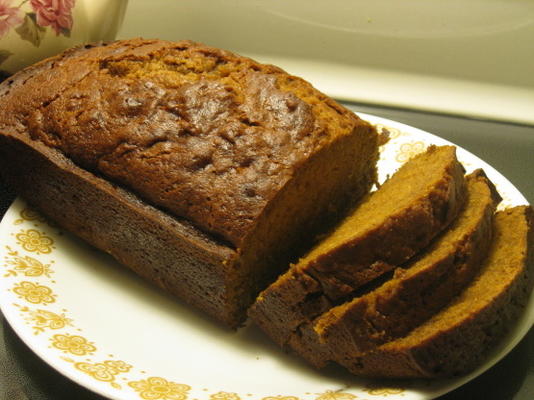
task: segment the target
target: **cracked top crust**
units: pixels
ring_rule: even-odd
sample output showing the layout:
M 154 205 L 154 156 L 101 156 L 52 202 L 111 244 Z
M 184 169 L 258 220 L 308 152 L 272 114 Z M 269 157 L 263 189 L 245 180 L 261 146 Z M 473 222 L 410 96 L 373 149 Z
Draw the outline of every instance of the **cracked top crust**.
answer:
M 40 63 L 5 82 L 0 90 L 0 107 L 4 108 L 0 121 L 0 128 L 24 134 L 62 152 L 80 166 L 131 189 L 144 199 L 178 217 L 186 218 L 202 230 L 237 248 L 241 247 L 268 203 L 291 177 L 300 164 L 337 137 L 347 135 L 364 122 L 301 79 L 291 76 L 274 66 L 264 65 L 228 52 L 188 41 L 176 42 L 137 39 L 77 49 Z

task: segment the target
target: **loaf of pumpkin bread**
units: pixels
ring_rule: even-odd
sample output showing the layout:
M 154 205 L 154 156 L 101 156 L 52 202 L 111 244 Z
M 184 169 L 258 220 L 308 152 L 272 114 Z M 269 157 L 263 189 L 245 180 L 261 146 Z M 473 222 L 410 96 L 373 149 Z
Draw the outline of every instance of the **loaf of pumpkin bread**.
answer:
M 9 78 L 0 85 L 0 166 L 5 178 L 30 204 L 63 227 L 110 254 L 142 276 L 233 328 L 244 321 L 247 309 L 264 287 L 278 276 L 289 263 L 302 254 L 318 234 L 324 233 L 348 208 L 369 191 L 376 178 L 378 135 L 373 127 L 305 82 L 277 68 L 194 42 L 133 39 L 77 48 L 39 63 Z

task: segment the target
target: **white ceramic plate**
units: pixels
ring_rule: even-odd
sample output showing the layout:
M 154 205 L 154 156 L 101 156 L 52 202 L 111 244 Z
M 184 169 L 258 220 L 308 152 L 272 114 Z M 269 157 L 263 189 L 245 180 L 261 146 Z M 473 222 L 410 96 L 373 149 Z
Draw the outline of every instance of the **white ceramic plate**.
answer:
M 142 281 L 108 257 L 48 223 L 28 208 L 20 199 L 9 208 L 0 226 L 0 306 L 7 320 L 26 344 L 50 365 L 74 381 L 102 395 L 115 399 L 210 400 L 304 400 L 401 399 L 405 400 L 434 398 L 459 386 L 485 371 L 512 349 L 527 332 L 534 322 L 534 298 L 530 303 L 510 335 L 490 355 L 485 364 L 472 374 L 457 379 L 432 381 L 407 381 L 404 385 L 392 387 L 382 382 L 355 378 L 339 368 L 331 368 L 321 372 L 315 371 L 296 358 L 286 355 L 253 326 L 246 326 L 237 332 L 229 332 Z M 449 143 L 433 135 L 402 124 L 363 114 L 364 118 L 389 131 L 391 139 L 382 150 L 379 169 L 381 179 L 392 173 L 404 161 L 430 144 L 444 144 Z M 527 203 L 524 197 L 498 172 L 475 156 L 459 148 L 457 154 L 468 170 L 482 167 L 497 186 L 504 199 L 502 207 Z

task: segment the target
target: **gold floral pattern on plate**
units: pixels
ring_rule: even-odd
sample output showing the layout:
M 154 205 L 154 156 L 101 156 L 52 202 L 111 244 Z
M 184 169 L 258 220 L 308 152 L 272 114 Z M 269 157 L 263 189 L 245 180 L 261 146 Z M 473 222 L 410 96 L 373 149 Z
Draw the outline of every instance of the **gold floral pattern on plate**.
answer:
M 188 396 L 188 392 L 192 389 L 189 385 L 172 382 L 160 377 L 150 377 L 143 380 L 128 382 L 128 385 L 136 391 L 142 399 L 149 400 L 186 400 Z
M 405 389 L 401 387 L 392 387 L 372 386 L 368 386 L 363 389 L 363 391 L 373 396 L 383 396 L 387 397 L 389 395 L 397 395 L 401 394 L 405 392 Z
M 50 339 L 52 346 L 64 352 L 79 356 L 84 356 L 89 354 L 93 354 L 97 349 L 93 342 L 89 342 L 86 338 L 78 335 L 72 335 L 68 334 L 56 334 Z
M 41 309 L 33 310 L 25 306 L 19 306 L 20 311 L 27 314 L 24 319 L 33 327 L 35 336 L 36 335 L 43 332 L 48 329 L 55 330 L 63 329 L 68 326 L 72 326 L 72 319 L 68 318 L 64 313 L 58 314 L 51 311 Z
M 77 362 L 68 358 L 63 359 L 72 363 L 76 369 L 88 375 L 98 381 L 109 383 L 114 389 L 122 389 L 122 386 L 116 382 L 117 375 L 129 372 L 132 368 L 132 366 L 121 360 L 106 360 L 102 362 L 90 363 L 92 362 Z
M 241 400 L 240 396 L 235 393 L 231 393 L 221 391 L 210 395 L 210 400 Z
M 402 136 L 407 134 L 396 128 L 391 127 L 380 124 L 374 124 L 375 128 L 377 129 L 378 133 L 387 135 L 388 140 L 394 140 Z
M 34 252 L 37 254 L 47 254 L 51 253 L 54 247 L 54 240 L 46 234 L 35 229 L 26 229 L 28 230 L 23 230 L 16 234 L 17 243 L 22 246 L 23 249 L 29 252 Z
M 401 144 L 398 151 L 395 160 L 400 163 L 403 163 L 414 157 L 416 155 L 421 153 L 425 151 L 427 146 L 423 141 L 411 141 L 413 142 L 408 142 Z
M 357 398 L 357 396 L 353 394 L 345 392 L 328 390 L 324 393 L 320 394 L 315 400 L 352 400 Z
M 35 222 L 35 221 L 43 223 L 47 223 L 46 219 L 41 215 L 37 212 L 30 208 L 25 208 L 20 211 L 20 218 L 14 221 L 15 226 L 16 225 L 20 225 L 25 221 L 31 221 Z
M 12 290 L 15 293 L 22 299 L 30 303 L 35 304 L 41 304 L 45 305 L 50 304 L 55 302 L 57 297 L 49 287 L 35 283 L 27 281 L 21 281 L 23 282 L 16 283 Z
M 29 256 L 20 256 L 18 252 L 13 250 L 8 246 L 6 246 L 8 256 L 6 258 L 6 266 L 13 266 L 9 268 L 4 276 L 6 277 L 11 276 L 15 277 L 21 274 L 27 277 L 37 277 L 44 276 L 50 278 L 52 273 L 55 272 L 51 269 L 51 265 L 54 261 L 49 264 L 45 264 L 34 258 Z

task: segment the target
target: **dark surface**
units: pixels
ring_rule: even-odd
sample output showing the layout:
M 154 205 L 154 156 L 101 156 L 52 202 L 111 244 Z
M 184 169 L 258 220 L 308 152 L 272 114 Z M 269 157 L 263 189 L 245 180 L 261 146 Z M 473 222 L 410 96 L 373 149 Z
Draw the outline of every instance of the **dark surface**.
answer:
M 436 134 L 461 146 L 483 159 L 501 172 L 523 193 L 530 203 L 534 203 L 534 184 L 532 178 L 534 171 L 534 127 L 505 124 L 399 110 L 353 105 L 353 109 L 402 122 Z M 0 325 L 0 400 L 14 400 L 29 399 L 34 400 L 69 399 L 89 400 L 102 398 L 72 383 L 43 362 L 26 347 L 3 319 Z M 479 377 L 458 389 L 442 397 L 443 400 L 461 399 L 514 400 L 529 400 L 534 398 L 534 329 L 529 333 L 511 353 L 495 366 Z M 14 194 L 0 181 L 0 215 L 2 215 L 14 198 Z

